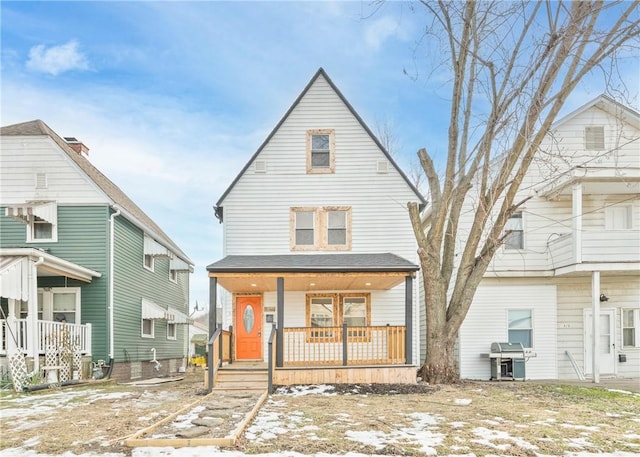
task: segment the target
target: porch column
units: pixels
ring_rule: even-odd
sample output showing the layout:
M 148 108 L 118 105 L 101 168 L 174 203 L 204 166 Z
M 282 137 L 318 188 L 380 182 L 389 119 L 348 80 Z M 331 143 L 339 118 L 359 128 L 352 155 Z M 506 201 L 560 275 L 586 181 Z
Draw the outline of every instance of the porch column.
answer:
M 593 383 L 598 383 L 600 379 L 599 354 L 599 350 L 600 328 L 599 324 L 600 320 L 600 272 L 595 270 L 592 274 L 592 361 Z
M 276 357 L 276 367 L 283 367 L 284 357 L 284 277 L 277 277 L 277 314 Z
M 575 263 L 582 263 L 582 187 L 581 182 L 572 186 L 572 219 L 573 245 Z
M 27 356 L 33 357 L 33 370 L 39 373 L 39 342 L 38 319 L 37 288 L 38 288 L 37 277 L 37 266 L 45 261 L 42 257 L 34 262 L 29 259 L 28 282 L 28 312 L 26 321 L 27 333 Z
M 413 356 L 412 352 L 413 346 L 412 326 L 413 322 L 413 275 L 409 275 L 405 277 L 405 324 L 406 328 L 405 339 L 406 363 L 409 365 L 412 364 Z
M 214 379 L 213 346 L 209 342 L 217 328 L 217 318 L 216 314 L 217 310 L 217 277 L 209 277 L 209 327 L 207 347 L 207 365 L 208 369 L 207 373 L 208 389 L 209 394 L 212 391 Z
M 6 321 L 7 331 L 5 332 L 6 350 L 7 356 L 18 352 L 18 345 L 15 339 L 19 339 L 20 332 L 19 323 L 16 317 L 16 307 L 19 303 L 19 301 L 9 297 L 8 302 L 8 315 Z

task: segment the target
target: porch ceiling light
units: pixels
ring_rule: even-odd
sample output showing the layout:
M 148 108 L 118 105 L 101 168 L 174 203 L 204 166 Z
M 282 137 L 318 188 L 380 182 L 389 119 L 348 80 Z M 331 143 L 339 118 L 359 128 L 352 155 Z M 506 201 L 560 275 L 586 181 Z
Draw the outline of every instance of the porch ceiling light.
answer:
M 315 286 L 317 284 L 313 283 L 308 284 L 311 286 Z
M 366 286 L 370 286 L 373 284 L 370 282 L 366 282 L 365 284 Z
M 253 283 L 252 282 L 251 287 L 257 287 L 257 284 Z

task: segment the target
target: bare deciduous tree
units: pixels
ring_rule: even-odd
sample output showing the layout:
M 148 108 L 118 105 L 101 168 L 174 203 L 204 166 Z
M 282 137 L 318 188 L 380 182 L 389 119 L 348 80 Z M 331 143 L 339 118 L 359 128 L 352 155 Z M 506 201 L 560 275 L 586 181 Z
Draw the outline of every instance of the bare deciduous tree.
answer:
M 448 149 L 442 177 L 437 173 L 434 160 L 424 148 L 417 153 L 429 185 L 430 205 L 426 214 L 420 214 L 417 204 L 410 203 L 408 207 L 418 245 L 424 280 L 427 357 L 420 371 L 423 378 L 433 383 L 453 382 L 457 379 L 454 350 L 457 333 L 467 314 L 477 288 L 493 256 L 504 240 L 504 228 L 508 217 L 524 203 L 517 200 L 517 192 L 542 140 L 569 96 L 583 78 L 597 69 L 604 71 L 611 85 L 619 54 L 637 45 L 639 33 L 638 5 L 634 2 L 564 2 L 483 2 L 425 1 L 419 6 L 426 9 L 429 24 L 426 33 L 432 44 L 440 39 L 447 57 L 444 63 L 451 72 L 450 121 L 448 131 Z M 465 203 L 473 195 L 473 220 L 459 253 L 459 224 Z

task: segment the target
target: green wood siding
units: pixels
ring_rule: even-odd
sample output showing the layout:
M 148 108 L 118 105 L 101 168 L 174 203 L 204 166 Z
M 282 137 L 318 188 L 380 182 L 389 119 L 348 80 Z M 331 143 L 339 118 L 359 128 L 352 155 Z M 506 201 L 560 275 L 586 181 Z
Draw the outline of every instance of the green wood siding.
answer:
M 187 342 L 187 325 L 177 325 L 176 340 L 167 340 L 167 322 L 163 320 L 154 320 L 154 338 L 145 338 L 141 337 L 142 313 L 141 302 L 143 298 L 153 302 L 166 310 L 169 306 L 188 315 L 189 272 L 179 272 L 177 284 L 169 280 L 169 258 L 155 258 L 154 272 L 143 267 L 143 232 L 121 216 L 116 218 L 115 238 L 116 242 L 114 276 L 117 286 L 114 294 L 115 344 L 115 362 L 152 360 L 151 348 L 155 348 L 157 359 L 178 358 L 186 356 L 188 349 Z
M 103 275 L 99 278 L 94 278 L 90 284 L 61 277 L 40 277 L 38 283 L 40 287 L 81 287 L 81 319 L 83 324 L 92 323 L 92 352 L 94 359 L 106 359 L 108 355 L 108 291 L 109 275 L 108 266 L 109 244 L 109 208 L 106 204 L 99 206 L 58 206 L 58 243 L 26 243 L 26 225 L 4 215 L 4 208 L 1 209 L 0 224 L 0 247 L 30 247 L 44 249 L 55 256 L 96 271 Z

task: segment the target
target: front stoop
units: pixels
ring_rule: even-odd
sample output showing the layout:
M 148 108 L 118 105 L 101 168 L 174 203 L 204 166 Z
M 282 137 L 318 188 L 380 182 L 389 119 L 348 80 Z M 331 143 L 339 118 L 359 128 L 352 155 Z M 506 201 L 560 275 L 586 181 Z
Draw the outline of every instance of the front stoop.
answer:
M 221 367 L 217 372 L 213 390 L 266 390 L 268 385 L 268 374 L 266 369 L 256 368 L 245 368 L 235 367 L 231 368 L 225 367 Z

